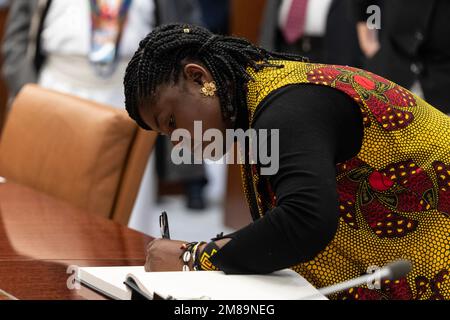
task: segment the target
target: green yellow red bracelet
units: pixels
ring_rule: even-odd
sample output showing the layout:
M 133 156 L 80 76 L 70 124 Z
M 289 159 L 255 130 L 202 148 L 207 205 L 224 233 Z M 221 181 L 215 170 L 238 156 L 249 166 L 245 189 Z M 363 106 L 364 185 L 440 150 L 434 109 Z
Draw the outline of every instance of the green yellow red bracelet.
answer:
M 194 261 L 194 265 L 197 270 L 211 271 L 215 271 L 219 270 L 210 260 L 212 256 L 218 252 L 220 248 L 217 245 L 214 241 L 212 241 L 207 244 L 205 248 L 202 252 L 198 254 L 197 252 L 196 257 Z

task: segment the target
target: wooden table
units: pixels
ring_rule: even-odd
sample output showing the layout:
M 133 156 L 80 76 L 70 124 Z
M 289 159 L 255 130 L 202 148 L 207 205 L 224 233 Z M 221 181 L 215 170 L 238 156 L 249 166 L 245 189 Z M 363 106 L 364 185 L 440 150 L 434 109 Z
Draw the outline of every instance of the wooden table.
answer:
M 143 265 L 145 260 L 145 247 L 152 238 L 111 221 L 77 209 L 66 203 L 26 187 L 9 182 L 0 184 L 0 289 L 19 299 L 103 299 L 104 297 L 84 287 L 79 290 L 68 290 L 67 284 L 70 274 L 67 273 L 68 266 L 102 266 Z

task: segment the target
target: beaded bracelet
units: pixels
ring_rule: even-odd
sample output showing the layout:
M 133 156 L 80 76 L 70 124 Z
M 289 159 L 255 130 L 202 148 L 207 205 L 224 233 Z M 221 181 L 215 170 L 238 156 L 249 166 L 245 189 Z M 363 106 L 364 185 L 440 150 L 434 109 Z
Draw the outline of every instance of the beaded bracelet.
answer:
M 203 241 L 201 241 L 194 246 L 193 251 L 193 267 L 195 271 L 197 271 L 201 270 L 199 266 L 198 259 L 200 247 L 201 246 L 207 243 Z
M 214 241 L 212 241 L 207 244 L 205 248 L 201 253 L 200 255 L 197 254 L 198 261 L 195 263 L 197 263 L 197 267 L 199 270 L 210 271 L 215 271 L 219 270 L 210 260 L 212 256 L 218 252 L 220 248 L 217 245 Z
M 180 257 L 180 259 L 182 259 L 184 265 L 183 266 L 182 271 L 190 271 L 189 264 L 190 260 L 191 262 L 193 248 L 199 243 L 197 242 L 189 242 L 191 243 L 186 243 L 181 246 L 180 249 L 184 250 Z
M 182 271 L 191 271 L 189 265 L 192 258 L 193 264 L 193 270 L 196 271 L 202 270 L 207 271 L 215 271 L 219 270 L 210 260 L 213 255 L 217 253 L 220 249 L 214 241 L 209 242 L 201 253 L 199 253 L 200 246 L 201 246 L 207 243 L 202 241 L 200 242 L 192 242 L 183 244 L 180 249 L 185 250 L 180 257 L 184 263 Z
M 200 242 L 192 242 L 183 244 L 180 249 L 184 250 L 184 251 L 180 257 L 180 259 L 182 259 L 184 265 L 182 271 L 191 271 L 189 267 L 189 264 L 192 258 L 193 265 L 193 269 L 196 271 L 199 270 L 197 260 L 199 248 L 202 245 L 207 243 L 202 241 Z

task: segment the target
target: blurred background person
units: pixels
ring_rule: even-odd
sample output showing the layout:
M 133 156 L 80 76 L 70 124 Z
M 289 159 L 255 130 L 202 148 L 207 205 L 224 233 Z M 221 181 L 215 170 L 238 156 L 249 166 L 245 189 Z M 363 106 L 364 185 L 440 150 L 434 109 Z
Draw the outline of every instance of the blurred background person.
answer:
M 324 57 L 323 53 L 324 47 L 324 39 L 326 28 L 326 21 L 329 9 L 331 4 L 331 0 L 267 0 L 261 30 L 260 41 L 260 45 L 267 50 L 299 54 L 307 57 L 314 62 L 322 62 Z
M 206 27 L 212 32 L 217 34 L 228 35 L 230 32 L 230 0 L 213 0 L 215 1 L 207 0 L 199 0 L 200 5 L 202 11 L 203 21 Z
M 63 0 L 17 0 L 12 2 L 3 47 L 5 62 L 3 72 L 12 95 L 16 94 L 25 83 L 37 82 L 41 85 L 122 108 L 124 99 L 123 94 L 116 89 L 121 87 L 122 79 L 126 66 L 136 46 L 136 41 L 146 35 L 154 26 L 175 21 L 200 24 L 201 20 L 201 13 L 195 0 L 182 1 L 178 0 Z
M 3 74 L 8 86 L 10 97 L 14 97 L 26 83 L 37 83 L 41 86 L 113 106 L 124 109 L 123 78 L 127 64 L 139 43 L 155 26 L 171 22 L 179 22 L 201 24 L 201 12 L 197 0 L 14 0 L 11 4 L 3 45 L 4 62 Z M 133 218 L 147 216 L 154 205 L 155 192 L 153 168 L 148 164 L 132 214 Z M 206 181 L 204 166 L 198 165 L 185 165 L 177 166 L 171 165 L 170 159 L 166 159 L 166 168 L 163 172 L 170 172 L 172 176 L 181 181 Z M 137 218 L 136 227 L 140 229 L 145 228 Z M 164 179 L 168 176 L 160 171 L 160 179 Z
M 357 22 L 357 31 L 360 46 L 366 58 L 365 69 L 390 79 L 421 96 L 428 102 L 445 113 L 450 114 L 450 53 L 450 28 L 448 21 L 450 14 L 450 2 L 446 0 L 398 0 L 394 1 L 372 0 L 353 0 L 354 12 Z M 367 21 L 371 13 L 367 13 L 367 8 L 371 5 L 377 5 L 381 11 L 381 26 L 379 30 L 368 28 Z
M 353 13 L 353 0 L 332 0 L 327 17 L 324 41 L 323 62 L 328 64 L 349 65 L 355 67 L 362 67 L 364 56 L 359 46 L 355 24 L 357 23 Z

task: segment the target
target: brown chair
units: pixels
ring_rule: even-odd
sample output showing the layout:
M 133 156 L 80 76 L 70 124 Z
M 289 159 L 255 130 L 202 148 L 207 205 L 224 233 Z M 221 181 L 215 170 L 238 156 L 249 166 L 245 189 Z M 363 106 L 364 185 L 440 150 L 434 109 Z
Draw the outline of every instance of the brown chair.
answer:
M 44 89 L 34 85 L 27 85 L 16 98 L 9 113 L 0 142 L 0 176 L 12 181 L 29 186 L 70 203 L 94 214 L 109 218 L 123 224 L 127 224 L 136 197 L 149 155 L 156 139 L 156 134 L 140 130 L 123 110 L 119 110 L 86 100 Z

